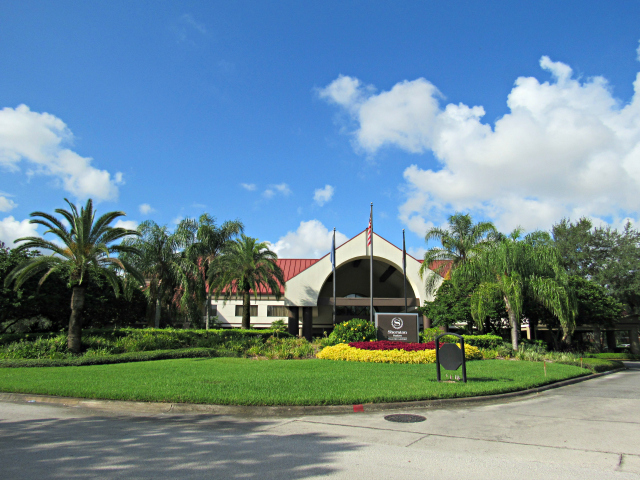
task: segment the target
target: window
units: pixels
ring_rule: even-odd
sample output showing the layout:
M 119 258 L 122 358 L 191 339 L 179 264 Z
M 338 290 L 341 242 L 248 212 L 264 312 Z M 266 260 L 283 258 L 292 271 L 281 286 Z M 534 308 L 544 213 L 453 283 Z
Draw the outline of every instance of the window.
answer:
M 250 317 L 257 317 L 258 315 L 257 309 L 258 311 L 257 305 L 251 305 L 250 308 Z M 236 305 L 235 308 L 235 316 L 240 316 L 240 318 L 243 314 L 243 306 L 241 305 Z
M 217 316 L 217 305 L 209 305 L 209 315 L 212 316 Z
M 273 305 L 271 306 L 267 306 L 267 317 L 282 317 L 286 318 L 290 316 L 290 311 L 289 307 L 285 306 L 277 305 Z

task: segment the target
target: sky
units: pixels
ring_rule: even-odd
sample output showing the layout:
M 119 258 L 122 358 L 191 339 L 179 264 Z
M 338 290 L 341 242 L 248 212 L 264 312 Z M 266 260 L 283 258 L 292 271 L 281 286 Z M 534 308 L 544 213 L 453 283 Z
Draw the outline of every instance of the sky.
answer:
M 116 210 L 127 212 L 118 225 L 134 228 L 147 219 L 172 228 L 182 219 L 208 213 L 220 221 L 240 219 L 247 235 L 269 242 L 281 258 L 317 258 L 329 252 L 333 227 L 339 244 L 366 229 L 372 201 L 374 232 L 400 247 L 404 228 L 409 252 L 419 257 L 427 247 L 423 236 L 432 226 L 446 226 L 449 215 L 469 212 L 475 221 L 491 220 L 501 231 L 547 229 L 563 218 L 590 217 L 596 225 L 619 226 L 640 219 L 640 1 L 562 1 L 479 2 L 249 1 L 40 1 L 0 2 L 0 240 L 12 245 L 16 238 L 44 233 L 29 221 L 30 212 L 68 208 L 63 198 L 80 205 L 91 197 L 100 213 Z

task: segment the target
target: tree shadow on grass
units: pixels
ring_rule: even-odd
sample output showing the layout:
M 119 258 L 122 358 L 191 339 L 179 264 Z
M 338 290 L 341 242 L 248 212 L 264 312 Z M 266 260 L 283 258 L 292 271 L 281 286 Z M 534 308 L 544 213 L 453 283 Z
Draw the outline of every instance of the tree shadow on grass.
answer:
M 0 421 L 0 453 L 1 477 L 15 479 L 81 479 L 85 478 L 116 479 L 156 479 L 167 478 L 190 479 L 301 479 L 332 474 L 337 470 L 330 465 L 338 454 L 358 450 L 358 445 L 343 440 L 339 437 L 319 433 L 279 435 L 273 430 L 280 422 L 254 421 L 215 416 L 134 417 L 130 418 L 101 416 L 79 418 Z

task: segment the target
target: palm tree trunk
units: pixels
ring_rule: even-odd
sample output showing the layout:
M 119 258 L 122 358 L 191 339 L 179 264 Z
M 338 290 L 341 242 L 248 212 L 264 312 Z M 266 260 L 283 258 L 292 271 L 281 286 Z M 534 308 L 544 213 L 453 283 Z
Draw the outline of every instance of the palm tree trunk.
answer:
M 156 299 L 156 304 L 155 315 L 154 326 L 156 329 L 159 328 L 160 323 L 161 309 L 160 298 L 160 294 Z
M 242 328 L 245 329 L 250 329 L 250 292 L 243 292 L 243 305 Z
M 207 298 L 205 302 L 205 317 L 206 321 L 205 322 L 205 326 L 206 330 L 209 330 L 210 326 L 210 311 L 211 297 L 211 293 L 207 292 Z
M 85 291 L 84 287 L 78 286 L 74 286 L 72 291 L 71 308 L 71 313 L 68 332 L 68 349 L 73 353 L 80 353 L 81 349 L 81 342 L 83 307 L 84 305 Z
M 512 309 L 509 300 L 505 295 L 504 299 L 509 318 L 510 325 L 511 329 L 511 333 L 512 347 L 514 351 L 518 351 L 518 342 L 519 332 L 520 328 L 519 321 Z

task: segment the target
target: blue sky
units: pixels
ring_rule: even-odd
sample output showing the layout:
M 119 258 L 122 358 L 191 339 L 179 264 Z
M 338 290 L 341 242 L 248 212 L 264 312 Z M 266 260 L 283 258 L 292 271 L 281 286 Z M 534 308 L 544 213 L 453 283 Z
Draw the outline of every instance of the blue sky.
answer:
M 30 212 L 64 207 L 64 196 L 77 203 L 93 197 L 99 211 L 124 210 L 131 227 L 148 218 L 165 225 L 208 211 L 220 221 L 238 218 L 245 223 L 247 234 L 271 242 L 282 257 L 316 257 L 328 252 L 332 227 L 347 239 L 367 227 L 370 201 L 374 203 L 374 231 L 399 246 L 405 227 L 409 250 L 419 255 L 424 248 L 423 232 L 456 211 L 471 212 L 475 220 L 492 220 L 504 232 L 518 226 L 547 229 L 563 217 L 589 216 L 596 222 L 619 226 L 627 219 L 638 221 L 640 204 L 640 93 L 634 97 L 634 83 L 640 68 L 640 3 L 633 1 L 607 2 L 311 2 L 20 2 L 1 2 L 0 8 L 0 241 L 36 233 L 26 221 Z

